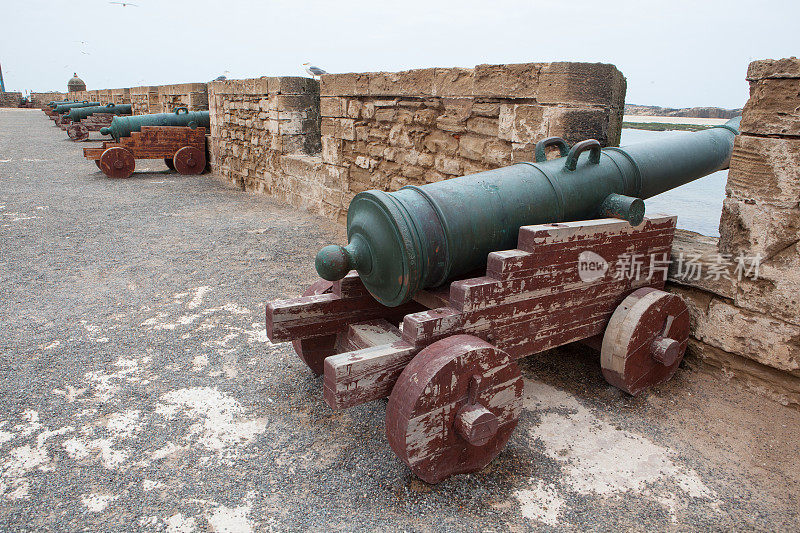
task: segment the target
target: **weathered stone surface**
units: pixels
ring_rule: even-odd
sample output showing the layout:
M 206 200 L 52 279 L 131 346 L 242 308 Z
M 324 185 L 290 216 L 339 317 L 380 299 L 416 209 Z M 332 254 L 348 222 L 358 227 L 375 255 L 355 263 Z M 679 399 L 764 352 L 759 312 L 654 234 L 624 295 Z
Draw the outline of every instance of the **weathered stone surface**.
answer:
M 800 325 L 800 251 L 797 243 L 778 255 L 760 264 L 757 277 L 744 278 L 737 283 L 737 290 L 734 301 L 738 307 L 774 316 L 792 324 Z
M 800 109 L 797 105 L 800 101 L 800 78 L 783 78 L 779 79 L 765 79 L 751 82 L 750 97 L 743 110 L 740 132 L 748 134 L 767 135 L 776 135 L 800 137 Z
M 320 85 L 320 96 L 361 96 L 368 95 L 369 74 L 349 73 L 344 73 L 340 74 L 326 74 L 321 76 Z
M 545 108 L 539 105 L 531 104 L 504 104 L 500 105 L 498 138 L 519 143 L 527 143 L 547 137 L 549 130 L 549 123 L 545 118 Z
M 738 354 L 771 367 L 786 371 L 797 371 L 800 367 L 800 327 L 770 316 L 741 309 L 733 305 L 730 301 L 717 298 L 702 291 L 672 286 L 671 290 L 681 296 L 687 304 L 691 317 L 691 334 L 698 340 L 727 352 Z
M 474 68 L 473 96 L 480 97 L 537 98 L 541 64 L 531 63 L 517 64 L 491 65 L 486 64 L 478 65 Z
M 434 74 L 434 79 L 432 95 L 442 97 L 469 97 L 473 96 L 474 69 L 452 68 L 436 68 Z
M 785 209 L 754 201 L 745 201 L 728 197 L 724 202 L 720 225 L 720 248 L 724 253 L 737 254 L 741 252 L 750 255 L 760 254 L 763 258 L 770 258 L 798 242 L 800 227 L 800 207 Z
M 768 78 L 800 78 L 800 59 L 795 57 L 774 60 L 770 59 L 754 61 L 750 63 L 747 73 L 747 80 L 758 80 Z
M 430 68 L 428 69 L 419 69 L 397 72 L 380 72 L 370 74 L 368 84 L 368 94 L 372 96 L 425 96 L 433 94 L 434 80 L 434 75 L 435 69 Z
M 735 380 L 757 393 L 769 397 L 783 405 L 789 406 L 800 407 L 800 373 L 782 371 L 741 356 L 709 345 L 690 337 L 686 357 L 684 361 L 693 368 L 708 372 L 718 378 L 726 381 Z
M 614 65 L 598 63 L 581 63 L 557 62 L 543 65 L 539 71 L 538 88 L 536 96 L 538 102 L 544 104 L 557 104 L 610 105 L 618 107 L 624 102 L 625 86 L 625 79 Z
M 786 208 L 792 208 L 800 202 L 800 138 L 768 138 L 745 135 L 736 136 L 728 177 L 727 192 L 729 197 L 745 201 L 758 201 L 765 204 Z
M 668 280 L 679 285 L 697 288 L 728 299 L 733 299 L 736 292 L 735 276 L 731 270 L 730 275 L 716 276 L 712 266 L 728 262 L 729 258 L 721 257 L 718 247 L 718 238 L 705 236 L 694 232 L 676 229 L 672 247 L 670 268 L 668 276 Z
M 548 136 L 560 136 L 571 145 L 587 139 L 594 139 L 599 141 L 602 146 L 608 146 L 613 135 L 608 128 L 611 122 L 610 110 L 606 109 L 586 108 L 556 108 L 548 107 L 545 112 L 547 124 Z M 524 143 L 524 138 L 519 140 Z

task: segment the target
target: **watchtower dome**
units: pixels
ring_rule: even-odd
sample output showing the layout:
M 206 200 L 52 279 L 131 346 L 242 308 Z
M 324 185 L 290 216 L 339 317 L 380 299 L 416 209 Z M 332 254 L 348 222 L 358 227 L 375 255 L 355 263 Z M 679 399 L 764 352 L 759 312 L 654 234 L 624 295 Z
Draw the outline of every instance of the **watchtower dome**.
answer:
M 86 90 L 86 86 L 85 82 L 78 77 L 76 72 L 70 80 L 69 79 L 67 86 L 68 92 L 73 92 L 84 91 Z

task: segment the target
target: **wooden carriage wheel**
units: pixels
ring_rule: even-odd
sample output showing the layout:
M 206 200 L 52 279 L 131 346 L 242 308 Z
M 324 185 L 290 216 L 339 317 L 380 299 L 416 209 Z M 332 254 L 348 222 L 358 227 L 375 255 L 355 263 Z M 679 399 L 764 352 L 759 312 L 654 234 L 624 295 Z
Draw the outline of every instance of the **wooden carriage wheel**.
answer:
M 135 160 L 130 151 L 120 147 L 112 147 L 105 150 L 102 154 L 99 161 L 99 167 L 109 178 L 127 178 L 133 173 L 135 166 Z
M 601 364 L 604 377 L 611 384 L 634 396 L 646 388 L 668 381 L 673 376 L 685 353 L 689 335 L 689 313 L 685 302 L 677 295 L 651 288 L 641 288 L 630 294 L 617 308 L 611 318 L 604 334 L 601 351 Z
M 169 169 L 174 171 L 175 169 L 174 163 L 172 158 L 164 158 L 164 162 Z
M 67 127 L 67 133 L 70 139 L 74 141 L 82 141 L 89 138 L 89 131 L 87 127 L 80 123 L 73 123 Z
M 291 341 L 297 354 L 316 375 L 321 375 L 324 371 L 324 362 L 325 358 L 335 354 L 338 335 L 329 335 L 325 336 Z M 328 293 L 332 290 L 333 282 L 321 279 L 317 279 L 301 296 L 310 296 L 324 294 Z
M 203 151 L 192 146 L 184 146 L 177 151 L 173 158 L 174 169 L 183 175 L 195 175 L 200 174 L 204 171 L 206 164 L 206 159 Z
M 454 474 L 473 472 L 482 469 L 500 453 L 517 424 L 522 405 L 523 382 L 516 362 L 505 352 L 476 337 L 468 335 L 456 335 L 433 343 L 418 353 L 402 372 L 390 395 L 386 417 L 386 430 L 390 446 L 398 456 L 418 477 L 429 483 L 436 483 Z

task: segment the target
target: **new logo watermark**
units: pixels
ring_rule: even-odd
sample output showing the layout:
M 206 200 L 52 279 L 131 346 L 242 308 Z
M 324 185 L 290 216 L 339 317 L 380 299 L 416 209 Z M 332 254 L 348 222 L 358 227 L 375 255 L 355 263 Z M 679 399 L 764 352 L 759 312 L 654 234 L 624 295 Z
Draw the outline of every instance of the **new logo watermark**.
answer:
M 578 271 L 580 279 L 584 282 L 592 282 L 604 277 L 609 268 L 609 264 L 603 257 L 596 253 L 591 251 L 584 251 L 579 255 L 578 266 Z

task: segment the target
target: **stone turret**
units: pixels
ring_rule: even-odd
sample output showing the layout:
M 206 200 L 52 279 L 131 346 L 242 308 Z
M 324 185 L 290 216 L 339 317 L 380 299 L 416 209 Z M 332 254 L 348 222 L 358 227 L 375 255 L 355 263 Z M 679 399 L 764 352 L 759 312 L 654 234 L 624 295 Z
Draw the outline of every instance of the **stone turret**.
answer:
M 73 92 L 84 91 L 86 90 L 86 86 L 85 82 L 78 77 L 76 72 L 73 76 L 68 82 L 67 87 L 69 93 Z

